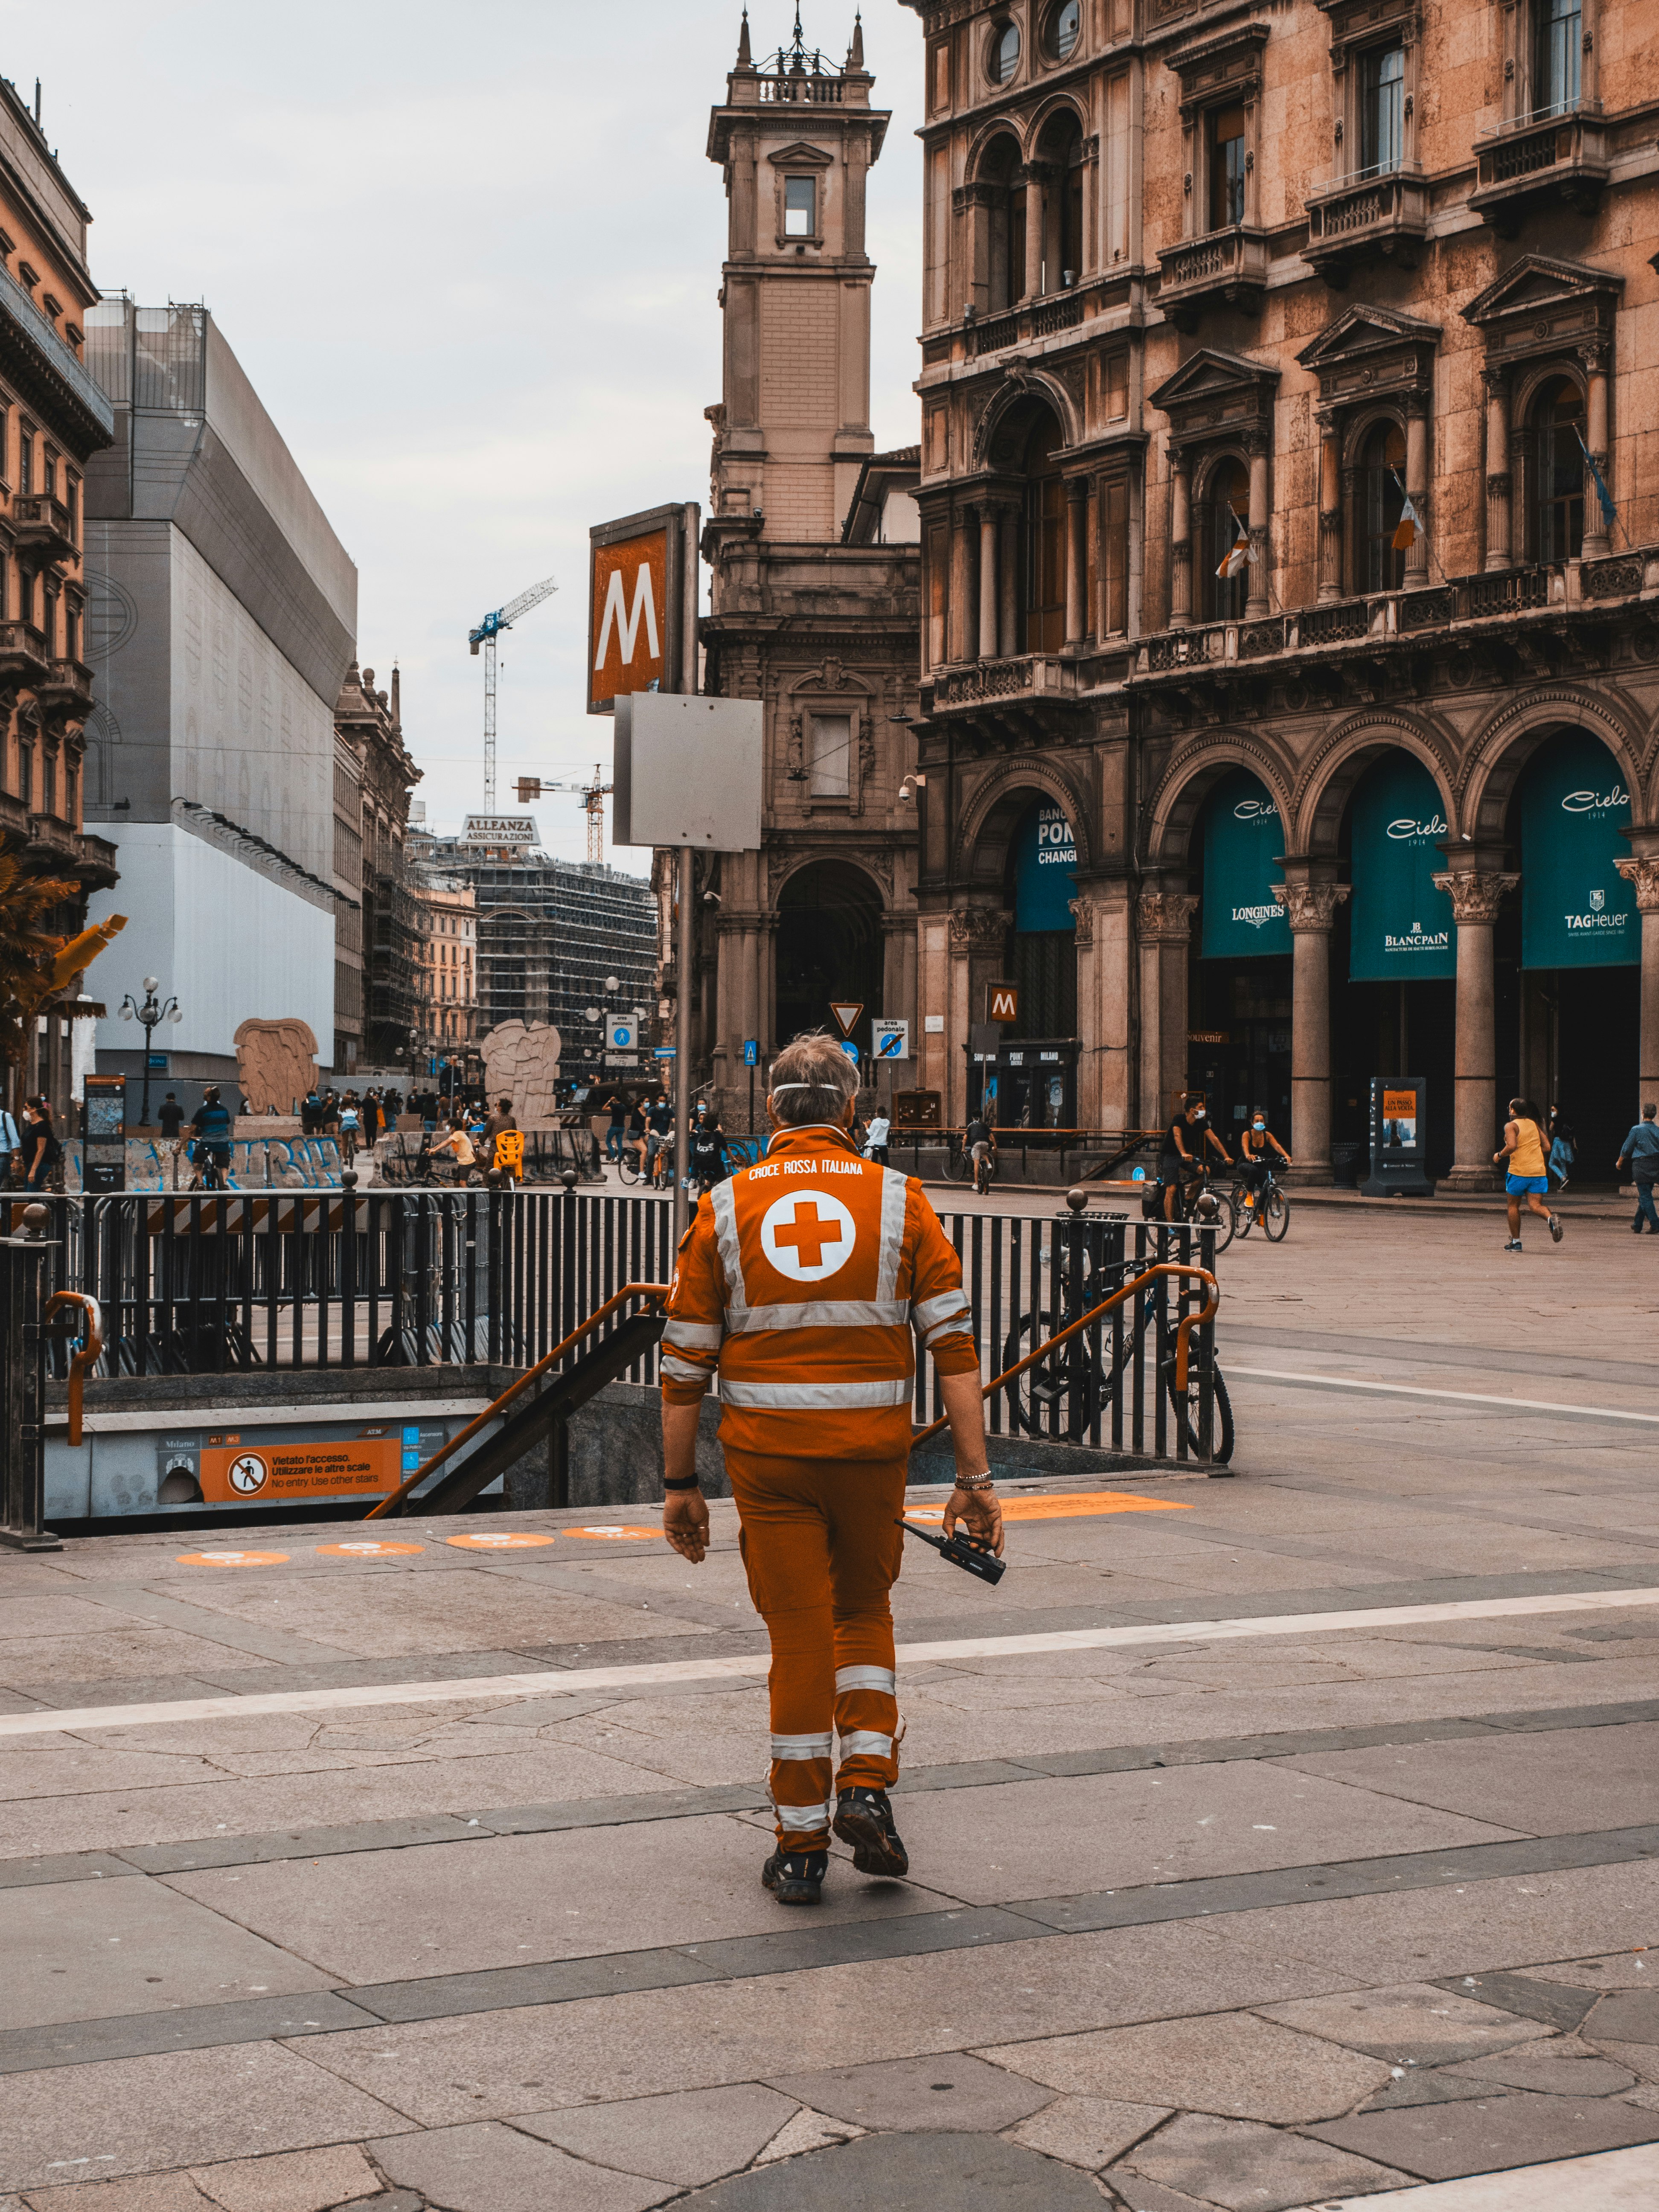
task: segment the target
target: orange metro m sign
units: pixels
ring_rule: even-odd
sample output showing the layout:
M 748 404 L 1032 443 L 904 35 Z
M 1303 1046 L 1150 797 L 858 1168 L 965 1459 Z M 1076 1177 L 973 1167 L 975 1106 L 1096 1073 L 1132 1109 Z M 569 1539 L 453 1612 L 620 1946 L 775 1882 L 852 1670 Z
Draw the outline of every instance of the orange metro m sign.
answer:
M 591 529 L 587 712 L 611 714 L 617 698 L 657 689 L 672 693 L 690 688 L 683 664 L 686 624 L 683 610 L 687 567 L 696 559 L 697 509 L 675 506 L 645 512 Z

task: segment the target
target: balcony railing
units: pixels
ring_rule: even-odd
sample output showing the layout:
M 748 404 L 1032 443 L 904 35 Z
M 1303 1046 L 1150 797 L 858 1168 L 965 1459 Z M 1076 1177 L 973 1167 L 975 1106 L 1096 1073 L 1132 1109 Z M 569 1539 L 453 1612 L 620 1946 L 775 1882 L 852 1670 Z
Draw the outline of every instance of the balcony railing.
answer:
M 72 514 L 65 503 L 48 493 L 15 495 L 11 506 L 17 553 L 22 557 L 48 563 L 73 560 L 77 554 Z
M 1376 255 L 1411 265 L 1428 231 L 1429 190 L 1423 178 L 1401 172 L 1343 179 L 1310 196 L 1306 204 L 1310 228 L 1303 258 L 1323 274 L 1340 276 L 1350 265 Z
M 981 356 L 1006 349 L 1019 343 L 1021 333 L 1021 319 L 1016 312 L 975 323 L 973 328 L 973 346 L 975 355 Z
M 797 73 L 761 76 L 758 79 L 760 100 L 765 104 L 839 105 L 843 103 L 844 82 L 840 76 Z
M 1510 126 L 1476 143 L 1478 180 L 1468 204 L 1499 231 L 1510 229 L 1528 201 L 1541 195 L 1562 198 L 1578 212 L 1594 212 L 1608 174 L 1604 127 L 1600 118 L 1573 111 L 1537 122 Z
M 1223 299 L 1230 305 L 1252 310 L 1259 307 L 1267 277 L 1268 248 L 1265 233 L 1233 225 L 1158 251 L 1160 272 L 1158 301 L 1178 328 L 1191 329 L 1206 300 Z
M 1040 696 L 1050 697 L 1074 696 L 1078 689 L 1078 669 L 1073 662 L 1042 655 L 1031 655 L 1006 659 L 990 659 L 942 672 L 935 681 L 934 710 L 981 705 L 995 701 Z

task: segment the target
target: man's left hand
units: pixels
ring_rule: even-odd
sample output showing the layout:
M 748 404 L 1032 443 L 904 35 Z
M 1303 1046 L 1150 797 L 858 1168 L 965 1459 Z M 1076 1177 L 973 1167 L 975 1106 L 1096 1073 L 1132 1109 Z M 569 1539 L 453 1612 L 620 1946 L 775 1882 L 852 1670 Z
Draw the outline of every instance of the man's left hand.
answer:
M 959 1521 L 965 1525 L 966 1532 L 976 1540 L 988 1545 L 1000 1557 L 1003 1551 L 1005 1540 L 1000 1504 L 994 1490 L 955 1488 L 945 1509 L 943 1528 L 947 1539 L 953 1534 Z

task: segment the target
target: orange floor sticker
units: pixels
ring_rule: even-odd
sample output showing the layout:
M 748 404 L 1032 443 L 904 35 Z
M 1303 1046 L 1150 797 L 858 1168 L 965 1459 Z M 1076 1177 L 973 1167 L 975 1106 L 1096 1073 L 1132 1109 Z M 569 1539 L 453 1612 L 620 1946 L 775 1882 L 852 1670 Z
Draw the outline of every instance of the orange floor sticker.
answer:
M 1130 1493 L 1102 1492 L 1089 1493 L 1063 1493 L 1004 1498 L 1001 1502 L 1004 1522 L 1095 1516 L 1118 1513 L 1194 1510 L 1185 1502 L 1158 1500 Z M 944 1520 L 943 1507 L 909 1508 L 907 1517 L 921 1522 Z
M 425 1548 L 422 1544 L 366 1540 L 319 1546 L 315 1548 L 319 1555 L 357 1559 L 368 1559 L 420 1554 Z
M 210 1566 L 252 1566 L 288 1563 L 289 1555 L 277 1552 L 257 1551 L 228 1551 L 211 1553 L 200 1553 L 178 1555 L 178 1563 Z
M 662 1535 L 659 1528 L 629 1526 L 595 1525 L 586 1527 L 568 1528 L 563 1532 L 572 1537 L 585 1540 L 653 1540 Z
M 533 1548 L 553 1545 L 555 1539 L 551 1534 L 514 1532 L 499 1533 L 472 1533 L 453 1535 L 446 1540 L 448 1546 L 490 1551 L 500 1551 Z

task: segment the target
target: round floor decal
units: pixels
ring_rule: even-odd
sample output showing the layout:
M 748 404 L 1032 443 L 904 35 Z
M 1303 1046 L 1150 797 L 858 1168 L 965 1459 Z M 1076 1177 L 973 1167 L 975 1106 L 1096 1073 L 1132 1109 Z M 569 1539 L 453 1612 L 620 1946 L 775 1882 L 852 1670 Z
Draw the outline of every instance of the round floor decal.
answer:
M 228 1551 L 178 1555 L 178 1564 L 211 1566 L 253 1566 L 288 1563 L 289 1555 L 276 1552 L 258 1551 Z
M 318 1546 L 319 1555 L 354 1559 L 368 1559 L 420 1554 L 425 1548 L 422 1544 L 367 1540 Z
M 594 1525 L 587 1527 L 568 1528 L 564 1533 L 573 1538 L 601 1540 L 655 1540 L 661 1533 L 659 1529 L 631 1526 Z
M 452 1547 L 493 1551 L 535 1548 L 552 1545 L 556 1540 L 551 1534 L 513 1532 L 501 1534 L 484 1533 L 456 1534 L 445 1540 Z

